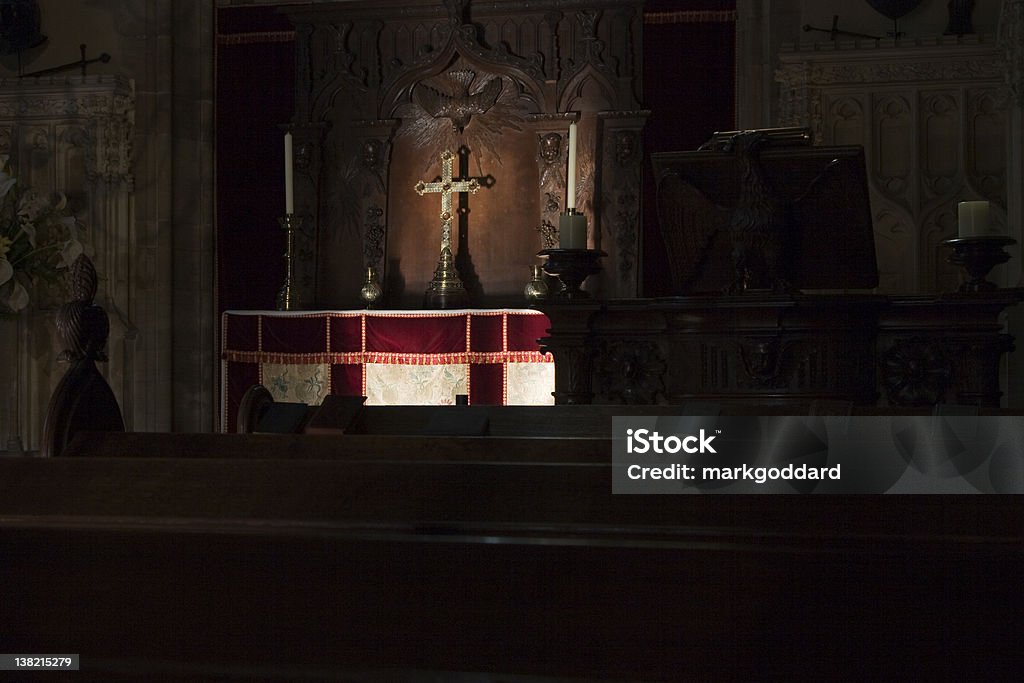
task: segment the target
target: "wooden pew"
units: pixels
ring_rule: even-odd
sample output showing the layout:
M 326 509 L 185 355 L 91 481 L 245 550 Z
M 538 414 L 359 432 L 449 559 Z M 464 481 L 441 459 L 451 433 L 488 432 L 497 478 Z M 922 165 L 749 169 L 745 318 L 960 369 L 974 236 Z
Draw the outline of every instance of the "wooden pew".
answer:
M 196 438 L 199 449 L 231 443 L 250 445 L 251 458 L 104 457 L 0 459 L 0 601 L 4 616 L 0 652 L 75 651 L 86 670 L 67 680 L 458 680 L 456 672 L 475 672 L 485 680 L 567 680 L 703 680 L 773 678 L 825 680 L 839 667 L 848 678 L 873 679 L 907 675 L 948 678 L 952 667 L 983 661 L 989 670 L 1012 664 L 1021 599 L 1018 580 L 1024 557 L 1018 501 L 998 496 L 951 497 L 612 496 L 607 462 L 509 462 L 514 454 L 457 462 L 422 460 L 418 453 L 453 440 L 433 437 L 394 439 L 383 453 L 379 444 L 354 458 L 308 457 L 259 457 L 271 440 L 296 441 L 314 452 L 331 440 L 302 436 L 179 435 L 166 443 Z M 492 438 L 488 450 L 513 449 Z

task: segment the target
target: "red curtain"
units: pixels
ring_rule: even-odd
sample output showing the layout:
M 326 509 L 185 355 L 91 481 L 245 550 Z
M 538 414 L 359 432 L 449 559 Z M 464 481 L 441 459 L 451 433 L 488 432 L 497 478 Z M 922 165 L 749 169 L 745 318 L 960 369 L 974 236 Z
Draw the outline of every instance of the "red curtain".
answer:
M 284 172 L 283 131 L 280 126 L 290 121 L 294 107 L 294 39 L 292 23 L 273 6 L 248 7 L 217 8 L 215 76 L 216 80 L 216 211 L 218 312 L 233 309 L 272 309 L 285 272 L 284 262 L 285 240 L 277 219 L 284 214 Z
M 648 0 L 644 12 L 644 105 L 652 112 L 644 130 L 644 148 L 647 159 L 652 152 L 694 150 L 716 131 L 731 130 L 735 127 L 735 0 Z M 643 292 L 645 296 L 664 296 L 669 294 L 669 265 L 658 225 L 655 179 L 649 162 L 644 170 L 643 219 Z

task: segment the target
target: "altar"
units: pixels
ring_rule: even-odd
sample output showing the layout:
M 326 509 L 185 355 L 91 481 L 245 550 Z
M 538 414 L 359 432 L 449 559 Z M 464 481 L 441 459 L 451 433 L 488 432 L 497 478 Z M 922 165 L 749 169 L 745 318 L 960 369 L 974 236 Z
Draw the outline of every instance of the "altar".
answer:
M 528 309 L 477 309 L 434 311 L 399 310 L 279 311 L 226 311 L 221 318 L 221 430 L 232 431 L 241 397 L 252 384 L 263 384 L 277 401 L 318 405 L 328 394 L 365 396 L 367 405 L 453 405 L 458 395 L 466 395 L 470 404 L 536 405 L 553 404 L 554 366 L 551 354 L 540 352 L 537 340 L 545 335 L 550 322 L 542 312 Z

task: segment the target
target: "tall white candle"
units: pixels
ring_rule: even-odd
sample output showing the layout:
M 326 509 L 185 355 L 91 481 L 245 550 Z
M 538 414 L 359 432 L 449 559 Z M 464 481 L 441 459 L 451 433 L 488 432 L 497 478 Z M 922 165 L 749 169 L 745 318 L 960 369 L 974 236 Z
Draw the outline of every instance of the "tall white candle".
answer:
M 577 141 L 577 126 L 576 122 L 572 122 L 569 127 L 568 144 L 569 154 L 568 158 L 567 191 L 566 204 L 567 210 L 575 209 L 576 197 L 576 171 L 577 161 L 576 157 Z
M 293 164 L 292 134 L 289 132 L 284 135 L 285 177 L 285 204 L 286 214 L 294 214 Z
M 960 238 L 968 238 L 982 236 L 990 233 L 989 216 L 990 207 L 988 201 L 965 201 L 958 204 L 958 234 Z

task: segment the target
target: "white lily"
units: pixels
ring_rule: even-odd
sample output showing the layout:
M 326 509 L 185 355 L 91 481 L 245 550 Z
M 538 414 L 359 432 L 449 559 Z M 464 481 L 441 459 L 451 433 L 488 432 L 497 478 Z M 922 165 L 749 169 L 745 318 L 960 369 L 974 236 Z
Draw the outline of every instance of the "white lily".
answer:
M 30 244 L 34 247 L 36 246 L 37 230 L 35 223 L 30 220 L 24 218 L 20 218 L 19 223 L 21 230 L 27 237 Z
M 16 182 L 16 178 L 8 174 L 6 170 L 7 169 L 8 155 L 0 155 L 0 198 L 4 197 L 10 190 Z
M 61 259 L 65 267 L 70 268 L 74 262 L 83 252 L 83 245 L 76 239 L 69 239 L 63 246 L 60 251 Z
M 29 296 L 27 290 L 18 281 L 13 281 L 13 287 L 10 292 L 4 298 L 4 304 L 12 311 L 20 311 L 29 305 Z
M 49 201 L 44 197 L 38 195 L 34 192 L 30 190 L 22 195 L 16 208 L 16 212 L 22 223 L 29 221 L 34 223 L 42 214 L 50 209 Z
M 0 169 L 0 198 L 4 197 L 16 183 L 17 179 L 8 175 Z

